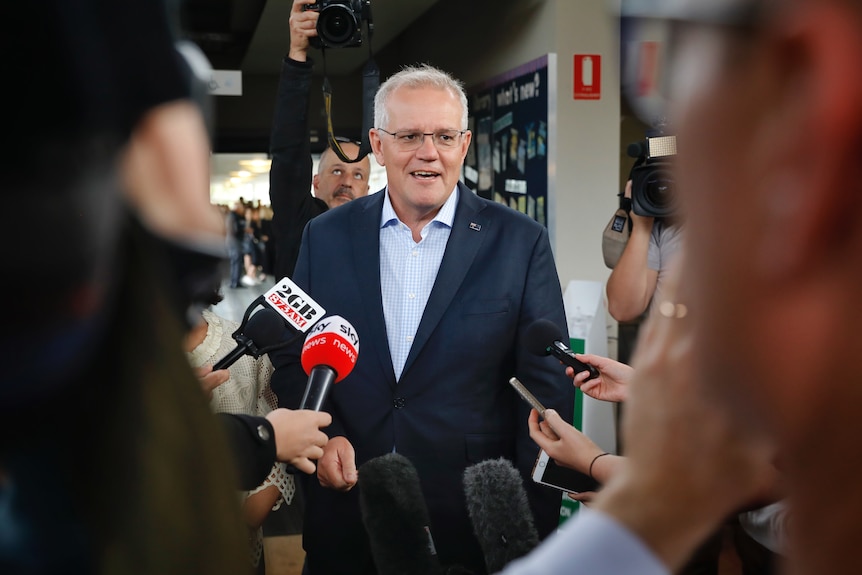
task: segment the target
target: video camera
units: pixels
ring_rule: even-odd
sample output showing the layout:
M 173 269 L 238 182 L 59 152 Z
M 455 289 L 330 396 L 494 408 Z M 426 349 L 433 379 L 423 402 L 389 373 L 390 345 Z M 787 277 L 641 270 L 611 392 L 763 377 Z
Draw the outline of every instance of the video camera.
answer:
M 631 171 L 630 177 L 632 181 L 631 208 L 634 213 L 641 216 L 660 218 L 673 216 L 676 206 L 673 174 L 671 170 L 671 162 L 676 153 L 676 136 L 665 136 L 647 137 L 645 141 L 630 144 L 627 149 L 627 155 L 638 159 Z
M 316 48 L 336 48 L 357 47 L 362 45 L 362 37 L 361 26 L 364 20 L 368 26 L 369 34 L 373 28 L 370 0 L 317 0 L 316 4 L 310 5 L 305 5 L 305 9 L 318 11 L 320 15 L 316 27 L 318 36 L 309 39 L 310 45 Z

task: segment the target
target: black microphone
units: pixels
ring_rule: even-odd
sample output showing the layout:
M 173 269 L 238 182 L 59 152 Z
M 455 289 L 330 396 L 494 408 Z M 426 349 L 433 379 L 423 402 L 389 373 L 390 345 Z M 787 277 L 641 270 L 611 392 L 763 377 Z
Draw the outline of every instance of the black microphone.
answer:
M 362 520 L 368 534 L 372 555 L 379 575 L 441 575 L 445 572 L 439 563 L 430 530 L 430 517 L 420 485 L 417 471 L 409 459 L 399 453 L 390 453 L 368 460 L 358 468 L 359 501 Z
M 234 339 L 239 343 L 234 349 L 213 365 L 213 371 L 227 368 L 245 355 L 251 355 L 255 358 L 260 357 L 262 349 L 279 343 L 285 332 L 286 326 L 281 316 L 275 310 L 265 307 L 251 315 L 244 327 L 233 334 Z
M 532 515 L 521 475 L 509 460 L 502 458 L 483 461 L 466 468 L 463 477 L 467 507 L 475 535 L 482 549 L 488 573 L 496 573 L 501 570 L 510 562 L 529 553 L 539 545 L 539 537 Z
M 333 384 L 339 382 L 351 372 L 357 362 L 359 349 L 359 338 L 353 326 L 340 316 L 330 316 L 322 319 L 311 328 L 301 351 L 301 364 L 309 377 L 299 408 L 319 411 Z
M 548 319 L 540 319 L 533 322 L 527 329 L 525 335 L 527 349 L 532 353 L 538 355 L 553 355 L 565 364 L 574 368 L 575 372 L 590 371 L 587 380 L 599 377 L 599 372 L 595 367 L 579 361 L 572 350 L 561 341 L 563 337 L 557 325 Z

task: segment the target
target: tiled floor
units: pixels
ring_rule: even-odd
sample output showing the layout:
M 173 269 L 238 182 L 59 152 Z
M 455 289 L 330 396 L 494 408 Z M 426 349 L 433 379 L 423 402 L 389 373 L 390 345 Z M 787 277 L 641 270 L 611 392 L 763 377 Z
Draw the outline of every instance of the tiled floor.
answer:
M 267 279 L 255 286 L 235 288 L 230 288 L 227 279 L 223 282 L 222 287 L 223 301 L 218 304 L 214 307 L 214 311 L 223 317 L 239 322 L 242 318 L 246 310 L 253 301 L 268 290 L 274 285 L 274 280 L 271 276 L 267 276 Z

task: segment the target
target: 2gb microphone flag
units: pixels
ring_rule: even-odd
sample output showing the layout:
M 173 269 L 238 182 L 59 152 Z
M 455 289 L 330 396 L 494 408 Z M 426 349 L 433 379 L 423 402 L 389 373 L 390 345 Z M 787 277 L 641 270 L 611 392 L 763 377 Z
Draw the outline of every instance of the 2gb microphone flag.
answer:
M 307 332 L 325 313 L 325 309 L 316 302 L 293 282 L 286 277 L 280 280 L 268 291 L 264 295 L 265 302 L 285 318 L 288 325 L 301 332 Z

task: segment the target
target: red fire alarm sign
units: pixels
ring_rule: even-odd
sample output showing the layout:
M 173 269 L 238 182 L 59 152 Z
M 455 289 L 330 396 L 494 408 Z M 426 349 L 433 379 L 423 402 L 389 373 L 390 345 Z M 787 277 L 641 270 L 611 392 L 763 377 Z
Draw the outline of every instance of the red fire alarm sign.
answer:
M 601 98 L 601 55 L 574 55 L 574 99 L 597 100 Z

